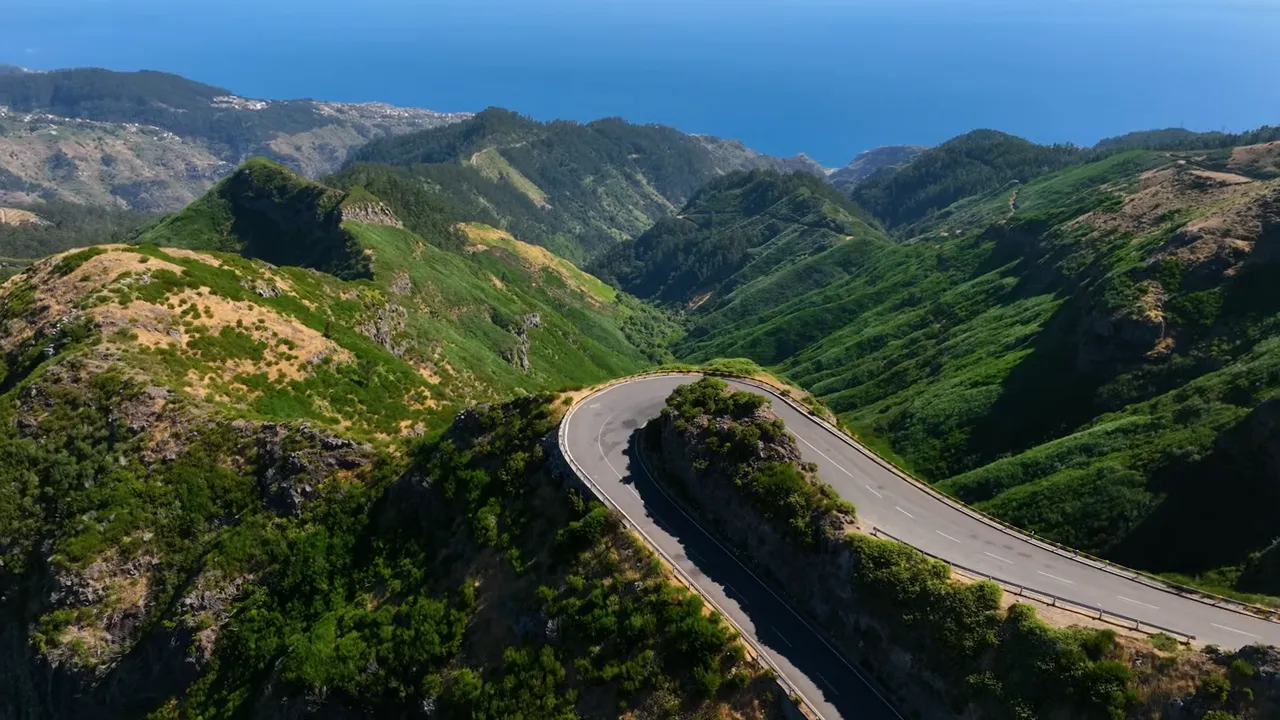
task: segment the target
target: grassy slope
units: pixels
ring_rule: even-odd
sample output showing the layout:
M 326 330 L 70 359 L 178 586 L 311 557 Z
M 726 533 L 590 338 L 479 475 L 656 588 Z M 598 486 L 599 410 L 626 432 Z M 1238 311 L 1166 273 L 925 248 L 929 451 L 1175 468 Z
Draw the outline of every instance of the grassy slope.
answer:
M 254 412 L 207 413 L 205 401 L 177 386 L 177 396 L 163 393 L 168 377 L 127 353 L 135 338 L 88 324 L 62 328 L 32 373 L 11 362 L 1 402 L 0 454 L 11 459 L 0 472 L 0 633 L 6 660 L 0 667 L 0 714 L 16 718 L 84 716 L 227 718 L 294 711 L 301 700 L 314 713 L 406 716 L 433 702 L 449 717 L 510 717 L 521 712 L 550 717 L 607 717 L 623 711 L 771 717 L 778 704 L 774 689 L 717 616 L 709 615 L 605 509 L 568 492 L 549 474 L 539 444 L 564 408 L 551 396 L 534 396 L 460 417 L 449 432 L 412 452 L 379 452 L 350 443 L 348 433 L 398 399 L 360 394 L 361 381 L 395 369 L 386 352 L 334 393 L 350 393 L 349 426 L 319 437 L 295 414 L 283 425 L 259 425 Z M 175 257 L 121 250 L 42 263 L 37 280 L 81 284 L 111 260 L 156 266 Z M 23 331 L 42 313 L 12 284 L 5 292 L 7 358 L 21 358 Z M 300 509 L 285 510 L 269 490 L 277 482 L 301 492 Z M 25 593 L 30 585 L 101 588 L 101 592 Z M 49 695 L 52 661 L 65 693 Z
M 358 276 L 370 278 L 334 295 L 358 300 L 329 301 L 342 308 L 352 303 L 350 326 L 379 331 L 385 345 L 438 386 L 435 395 L 442 402 L 457 403 L 506 396 L 512 392 L 587 384 L 638 370 L 647 363 L 644 353 L 631 344 L 621 328 L 632 315 L 599 281 L 546 253 L 539 262 L 529 262 L 532 249 L 512 239 L 497 243 L 488 251 L 467 253 L 444 249 L 403 228 L 339 220 L 335 212 L 343 201 L 377 202 L 362 188 L 347 194 L 310 183 L 270 163 L 254 161 L 196 203 L 143 234 L 139 241 L 190 248 L 250 251 L 279 263 L 299 262 L 319 268 L 358 269 Z M 529 330 L 529 372 L 512 365 L 512 354 L 519 342 L 515 329 L 536 312 L 539 326 Z M 277 235 L 274 230 L 287 223 L 289 234 Z M 436 225 L 423 219 L 424 228 Z
M 856 216 L 857 209 L 823 181 L 806 174 L 783 174 L 766 170 L 730 173 L 707 184 L 681 209 L 677 217 L 660 221 L 634 241 L 623 241 L 592 263 L 588 268 L 638 296 L 675 305 L 694 304 L 704 309 L 715 306 L 735 288 L 782 271 L 849 238 L 877 233 Z
M 568 122 L 539 123 L 503 110 L 492 108 L 460 124 L 370 143 L 352 156 L 356 162 L 394 165 L 451 202 L 468 210 L 469 219 L 480 219 L 547 248 L 579 264 L 623 239 L 641 234 L 655 220 L 670 215 L 702 185 L 722 171 L 719 158 L 696 138 L 662 126 L 634 125 L 615 118 L 584 124 Z
M 593 383 L 640 369 L 650 362 L 627 338 L 665 327 L 647 309 L 551 254 L 481 225 L 462 230 L 471 247 L 445 250 L 398 226 L 342 221 L 338 228 L 368 262 L 370 277 L 348 281 L 305 267 L 277 267 L 236 254 L 190 248 L 243 248 L 258 198 L 247 181 L 233 197 L 218 191 L 156 227 L 145 239 L 181 244 L 97 247 L 44 259 L 0 290 L 0 455 L 10 458 L 0 479 L 0 715 L 27 718 L 105 713 L 131 717 L 228 717 L 309 709 L 338 714 L 404 715 L 433 702 L 450 717 L 670 715 L 769 717 L 777 710 L 776 690 L 718 617 L 710 614 L 604 508 L 587 504 L 549 474 L 540 444 L 566 406 L 536 389 Z M 334 191 L 287 177 L 287 192 L 265 194 L 281 216 L 324 217 L 330 205 L 379 210 L 371 193 Z M 530 371 L 520 371 L 504 356 L 532 312 L 540 322 L 528 330 Z M 61 698 L 47 695 L 49 662 L 75 674 Z M 514 395 L 524 398 L 458 415 L 467 403 Z M 24 593 L 34 587 L 104 587 L 103 592 Z M 307 227 L 294 225 L 295 239 L 307 240 Z
M 1196 574 L 1208 585 L 1280 591 L 1275 580 L 1236 581 L 1249 553 L 1268 547 L 1275 495 L 1265 487 L 1264 451 L 1248 443 L 1262 404 L 1280 384 L 1275 347 L 1276 304 L 1261 295 L 1272 270 L 1261 262 L 1231 277 L 1206 276 L 1187 257 L 1169 255 L 1178 230 L 1202 216 L 1230 224 L 1232 213 L 1263 203 L 1274 181 L 1219 188 L 1163 154 L 1137 150 L 1040 178 L 1020 187 L 1012 210 L 1008 191 L 960 203 L 927 225 L 928 235 L 905 245 L 872 235 L 852 240 L 738 289 L 695 320 L 677 353 L 691 360 L 743 356 L 759 361 L 816 393 L 858 433 L 950 493 L 1041 534 L 1151 569 Z M 1142 296 L 1163 276 L 1163 325 L 1172 354 L 1147 357 L 1118 338 L 1098 338 L 1087 330 L 1102 321 L 1116 328 L 1146 312 Z M 1173 172 L 1142 183 L 1166 183 L 1140 195 L 1139 173 L 1165 165 Z M 1209 538 L 1179 529 L 1207 522 L 1218 528 Z
M 1202 717 L 1261 718 L 1275 714 L 1274 704 L 1254 678 L 1255 646 L 1232 656 L 1213 650 L 1183 650 L 1168 635 L 1144 639 L 1117 636 L 1113 629 L 1055 628 L 1037 619 L 1034 605 L 1004 597 L 995 583 L 960 581 L 946 565 L 904 544 L 859 533 L 852 527 L 853 507 L 833 500 L 831 490 L 814 476 L 812 466 L 799 465 L 795 443 L 759 396 L 729 389 L 721 380 L 707 378 L 671 392 L 661 418 L 646 428 L 647 444 L 664 466 L 658 477 L 704 514 L 724 540 L 755 558 L 764 576 L 785 587 L 804 586 L 795 600 L 865 667 L 871 667 L 892 698 L 905 695 L 910 699 L 898 707 L 908 715 L 929 714 L 927 698 L 935 695 L 956 716 L 1004 718 L 1160 718 L 1172 703 L 1199 706 Z M 917 660 L 909 669 L 887 670 L 893 656 L 906 650 Z M 1212 707 L 1223 715 L 1202 714 Z

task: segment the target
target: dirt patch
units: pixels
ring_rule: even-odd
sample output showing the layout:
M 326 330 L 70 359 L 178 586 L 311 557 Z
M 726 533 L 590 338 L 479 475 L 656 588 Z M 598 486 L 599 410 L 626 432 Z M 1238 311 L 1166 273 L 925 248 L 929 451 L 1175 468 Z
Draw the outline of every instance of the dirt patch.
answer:
M 1174 234 L 1153 260 L 1175 259 L 1185 269 L 1192 288 L 1215 284 L 1225 277 L 1232 277 L 1255 252 L 1256 245 L 1262 253 L 1260 260 L 1266 261 L 1270 248 L 1258 245 L 1280 221 L 1280 183 L 1254 183 L 1263 191 L 1270 191 L 1261 195 L 1251 194 L 1237 202 L 1229 202 L 1210 214 L 1189 223 Z
M 178 308 L 193 304 L 201 310 L 198 322 L 205 334 L 216 335 L 225 328 L 237 329 L 268 345 L 262 363 L 238 360 L 228 364 L 231 368 L 244 373 L 266 372 L 271 380 L 302 378 L 311 375 L 309 367 L 323 358 L 332 357 L 342 364 L 353 361 L 350 353 L 319 332 L 275 311 L 250 302 L 229 300 L 202 288 L 171 295 L 166 299 Z M 142 317 L 158 318 L 162 314 L 167 314 L 170 325 L 164 332 L 166 345 L 186 347 L 195 336 L 182 326 L 177 310 L 135 300 L 127 306 L 109 305 L 93 309 L 106 331 L 113 327 L 137 328 L 131 319 Z M 153 328 L 144 326 L 143 330 L 155 332 Z
M 168 255 L 188 259 L 196 260 L 216 268 L 224 267 L 222 261 L 211 254 L 183 248 L 169 247 L 164 247 L 163 252 Z
M 36 224 L 43 225 L 48 223 L 35 214 L 28 211 L 11 208 L 0 207 L 0 224 L 18 225 L 25 224 Z
M 77 304 L 106 285 L 119 282 L 150 282 L 150 273 L 160 268 L 181 274 L 185 269 L 175 264 L 123 249 L 126 245 L 101 246 L 109 251 L 90 258 L 66 275 L 58 275 L 53 270 L 61 259 L 79 250 L 68 251 L 45 259 L 27 271 L 8 280 L 0 290 L 11 295 L 22 283 L 30 284 L 34 289 L 34 312 L 26 317 L 13 320 L 0 343 L 5 352 L 10 352 L 28 341 L 39 331 L 69 320 L 78 315 Z
M 422 377 L 428 382 L 435 384 L 439 384 L 442 380 L 441 376 L 437 373 L 434 365 L 430 363 L 423 365 L 416 365 L 414 366 L 418 373 Z
M 1227 165 L 1228 169 L 1251 176 L 1272 177 L 1280 175 L 1280 141 L 1239 147 L 1233 149 Z
M 689 302 L 689 310 L 695 310 L 705 303 L 711 298 L 713 293 L 707 292 L 700 295 L 696 296 Z
M 1267 192 L 1268 185 L 1237 174 L 1198 169 L 1183 160 L 1171 165 L 1142 173 L 1136 191 L 1125 196 L 1123 204 L 1119 209 L 1098 210 L 1084 215 L 1071 223 L 1092 226 L 1095 235 L 1127 232 L 1138 236 L 1166 227 L 1174 220 L 1222 211 L 1226 208 L 1245 203 Z

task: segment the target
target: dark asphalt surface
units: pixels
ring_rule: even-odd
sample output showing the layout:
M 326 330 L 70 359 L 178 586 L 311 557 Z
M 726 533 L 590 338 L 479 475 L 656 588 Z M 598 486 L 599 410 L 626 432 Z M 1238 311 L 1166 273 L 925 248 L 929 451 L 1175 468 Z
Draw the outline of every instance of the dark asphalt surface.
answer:
M 650 540 L 678 564 L 711 599 L 768 653 L 788 681 L 827 718 L 898 718 L 873 689 L 783 602 L 663 494 L 635 457 L 636 431 L 658 415 L 672 389 L 697 379 L 691 376 L 656 376 L 613 385 L 579 402 L 565 419 L 565 451 Z M 1054 594 L 1086 607 L 1097 608 L 1194 635 L 1198 641 L 1232 648 L 1256 642 L 1280 644 L 1280 624 L 1205 604 L 1052 552 L 1031 540 L 991 526 L 901 478 L 806 415 L 775 398 L 773 409 L 797 438 L 804 458 L 817 464 L 820 476 L 857 507 L 861 519 L 905 542 L 950 561 L 1038 591 Z M 740 389 L 765 394 L 755 387 L 731 382 Z

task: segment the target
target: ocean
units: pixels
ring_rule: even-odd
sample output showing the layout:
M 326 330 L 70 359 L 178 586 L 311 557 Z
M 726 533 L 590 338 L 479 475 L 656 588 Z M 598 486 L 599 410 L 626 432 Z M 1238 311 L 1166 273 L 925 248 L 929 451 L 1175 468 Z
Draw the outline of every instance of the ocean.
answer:
M 1280 3 L 1265 0 L 687 0 L 367 0 L 363 2 L 234 0 L 6 0 L 0 35 L 0 61 L 42 69 L 75 66 L 165 70 L 224 87 L 244 96 L 388 102 L 450 111 L 502 106 L 542 119 L 589 120 L 611 115 L 739 139 L 762 151 L 785 156 L 803 151 L 828 166 L 844 165 L 857 151 L 885 144 L 934 144 L 976 127 L 998 128 L 1040 142 L 1088 143 L 1129 130 L 1179 126 L 1198 130 L 1237 130 L 1280 122 L 1280 66 L 1273 43 L 1280 35 Z

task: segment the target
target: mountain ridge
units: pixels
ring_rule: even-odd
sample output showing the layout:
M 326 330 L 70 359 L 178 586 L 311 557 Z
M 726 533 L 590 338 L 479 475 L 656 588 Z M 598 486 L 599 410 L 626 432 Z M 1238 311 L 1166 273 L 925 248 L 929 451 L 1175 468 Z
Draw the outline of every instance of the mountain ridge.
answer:
M 1262 439 L 1273 421 L 1275 308 L 1261 289 L 1274 270 L 1279 144 L 1268 143 L 1203 152 L 1131 151 L 1080 156 L 1085 150 L 1049 148 L 1047 158 L 1066 167 L 990 188 L 1004 173 L 1043 168 L 1042 150 L 1033 149 L 1028 162 L 989 166 L 948 192 L 988 187 L 920 220 L 895 237 L 871 225 L 772 268 L 737 262 L 710 263 L 729 272 L 722 291 L 703 298 L 705 284 L 663 272 L 662 254 L 636 255 L 618 271 L 594 268 L 645 298 L 683 302 L 687 334 L 672 347 L 677 358 L 694 363 L 716 357 L 746 357 L 806 388 L 830 406 L 861 439 L 956 497 L 1019 527 L 1085 551 L 1243 598 L 1280 593 L 1272 560 L 1274 549 L 1264 510 L 1280 502 L 1265 485 L 1272 445 Z M 1170 539 L 1196 512 L 1226 526 L 1209 541 L 1196 534 Z M 749 197 L 725 194 L 724 217 L 740 217 Z M 963 154 L 944 163 L 964 177 L 975 160 Z M 776 218 L 778 235 L 804 231 L 796 218 Z M 1205 484 L 1225 467 L 1234 468 L 1231 484 Z M 978 138 L 996 148 L 1011 144 L 998 134 Z M 928 163 L 928 151 L 893 174 Z M 753 265 L 766 271 L 733 278 Z M 692 234 L 700 247 L 712 236 Z M 947 174 L 929 176 L 946 185 Z
M 864 179 L 883 169 L 895 167 L 909 162 L 922 152 L 929 149 L 925 146 L 909 145 L 889 145 L 875 148 L 861 152 L 846 165 L 829 172 L 828 177 L 833 185 L 847 192 Z
M 250 156 L 267 155 L 315 178 L 338 168 L 352 148 L 372 138 L 458 121 L 469 113 L 447 113 L 375 103 L 340 103 L 306 100 L 255 100 L 175 75 L 151 71 L 125 73 L 93 68 L 0 74 L 0 147 L 7 159 L 4 173 L 0 173 L 0 201 L 26 204 L 46 197 L 153 211 L 180 209 Z
M 583 123 L 568 121 L 539 122 L 505 109 L 491 107 L 462 123 L 372 142 L 353 153 L 346 171 L 393 173 L 410 182 L 433 188 L 437 196 L 477 218 L 540 244 L 580 264 L 625 239 L 639 235 L 656 220 L 670 216 L 707 181 L 739 167 L 801 166 L 816 177 L 820 171 L 803 160 L 781 160 L 756 153 L 736 141 L 689 135 L 662 125 L 635 125 L 614 117 Z M 388 165 L 395 170 L 377 170 Z

